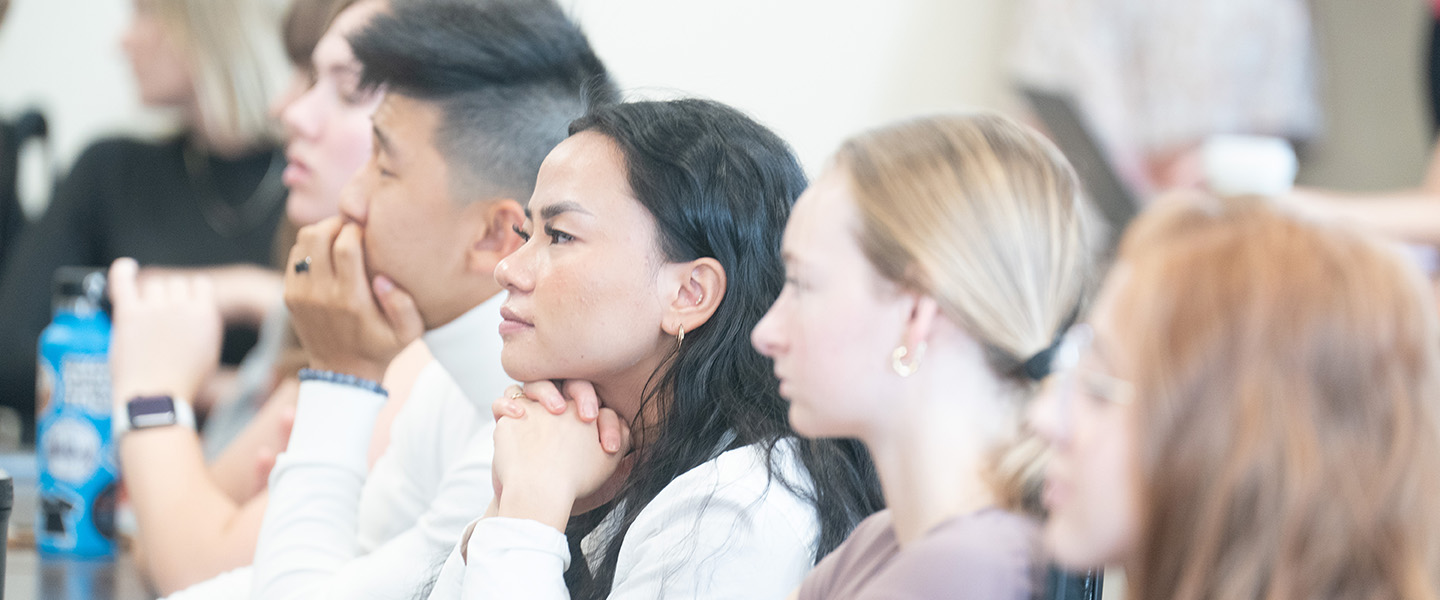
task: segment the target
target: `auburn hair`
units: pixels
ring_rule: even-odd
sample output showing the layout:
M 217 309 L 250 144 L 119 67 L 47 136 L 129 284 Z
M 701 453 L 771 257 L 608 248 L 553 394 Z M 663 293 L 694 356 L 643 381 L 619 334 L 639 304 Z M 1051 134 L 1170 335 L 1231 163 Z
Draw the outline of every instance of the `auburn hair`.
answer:
M 1259 198 L 1219 199 L 1188 192 L 1162 202 L 1135 222 L 1122 241 L 1117 260 L 1128 273 L 1114 304 L 1116 344 L 1126 348 L 1135 394 L 1139 537 L 1128 577 L 1131 600 L 1436 599 L 1440 564 L 1440 426 L 1440 346 L 1437 306 L 1422 275 L 1394 247 L 1338 225 L 1313 222 Z

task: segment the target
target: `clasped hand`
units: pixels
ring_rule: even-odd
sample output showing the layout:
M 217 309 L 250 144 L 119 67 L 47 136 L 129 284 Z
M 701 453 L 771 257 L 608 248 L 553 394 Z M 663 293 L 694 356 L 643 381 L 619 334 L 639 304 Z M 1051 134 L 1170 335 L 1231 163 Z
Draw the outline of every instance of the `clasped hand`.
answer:
M 532 519 L 550 525 L 563 532 L 571 514 L 583 513 L 610 500 L 628 472 L 626 456 L 630 447 L 630 429 L 621 417 L 610 408 L 601 408 L 592 386 L 584 381 L 568 380 L 560 388 L 548 381 L 527 383 L 524 388 L 513 386 L 491 406 L 497 420 L 493 472 L 496 496 L 495 514 L 505 517 Z
M 297 335 L 311 358 L 311 367 L 380 381 L 389 363 L 404 347 L 423 333 L 425 326 L 412 297 L 384 275 L 369 279 L 364 260 L 361 228 L 337 216 L 301 229 L 290 255 L 290 265 L 285 274 L 285 297 Z M 298 273 L 295 265 L 304 261 L 307 267 Z

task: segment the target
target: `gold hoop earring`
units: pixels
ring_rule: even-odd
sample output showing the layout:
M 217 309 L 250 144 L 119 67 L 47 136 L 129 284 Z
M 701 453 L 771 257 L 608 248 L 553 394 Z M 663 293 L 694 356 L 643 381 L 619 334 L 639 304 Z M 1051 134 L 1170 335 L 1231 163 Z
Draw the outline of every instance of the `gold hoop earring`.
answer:
M 902 378 L 911 376 L 918 370 L 921 357 L 922 357 L 926 347 L 925 343 L 923 341 L 917 346 L 913 356 L 906 347 L 902 345 L 897 347 L 892 353 L 892 370 Z
M 677 345 L 682 343 L 685 336 L 685 331 L 683 325 L 678 327 L 677 338 Z

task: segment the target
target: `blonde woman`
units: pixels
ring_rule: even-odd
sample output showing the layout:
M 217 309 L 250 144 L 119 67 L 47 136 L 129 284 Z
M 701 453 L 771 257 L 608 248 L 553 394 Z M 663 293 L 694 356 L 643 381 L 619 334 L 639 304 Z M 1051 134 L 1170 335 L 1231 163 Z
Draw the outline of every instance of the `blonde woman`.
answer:
M 1440 597 L 1440 517 L 1433 506 L 1440 489 L 1440 348 L 1435 303 L 1418 271 L 1392 249 L 1345 228 L 1304 221 L 1259 198 L 1226 200 L 1190 195 L 1167 199 L 1132 225 L 1088 322 L 1067 337 L 1054 387 L 1032 414 L 1034 425 L 1055 449 L 1047 476 L 1047 544 L 1060 561 L 1071 566 L 1124 565 L 1130 600 L 1309 600 L 1374 598 L 1428 600 Z
M 948 598 L 1029 599 L 1034 592 L 1038 525 L 1020 506 L 1037 456 L 1020 435 L 1020 413 L 1046 369 L 1053 344 L 1075 314 L 1090 270 L 1091 223 L 1074 172 L 1056 148 L 1033 131 L 996 115 L 922 117 L 865 133 L 844 143 L 831 168 L 799 199 L 782 241 L 787 281 L 782 293 L 753 332 L 753 344 L 773 362 L 795 431 L 812 438 L 859 438 L 874 458 L 888 509 L 868 518 L 800 585 L 798 598 Z
M 36 338 L 50 316 L 50 282 L 54 269 L 63 265 L 106 265 L 121 256 L 133 256 L 144 265 L 197 266 L 242 263 L 269 265 L 276 226 L 285 213 L 284 156 L 276 148 L 267 103 L 283 89 L 289 74 L 279 34 L 281 6 L 271 0 L 136 0 L 134 18 L 123 40 L 143 103 L 172 110 L 179 119 L 179 134 L 156 142 L 122 139 L 99 141 L 80 157 L 41 220 L 30 227 L 12 249 L 0 285 L 0 308 L 7 324 L 0 336 L 0 398 L 20 412 L 33 431 Z M 236 359 L 244 347 L 231 347 L 226 354 Z

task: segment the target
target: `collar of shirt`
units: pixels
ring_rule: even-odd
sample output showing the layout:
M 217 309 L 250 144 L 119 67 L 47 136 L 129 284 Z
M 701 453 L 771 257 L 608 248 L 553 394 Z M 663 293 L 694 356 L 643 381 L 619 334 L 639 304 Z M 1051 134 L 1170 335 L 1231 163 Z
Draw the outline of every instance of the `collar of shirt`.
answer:
M 497 329 L 502 320 L 499 311 L 505 297 L 504 293 L 496 295 L 446 324 L 425 333 L 422 337 L 431 353 L 458 385 L 468 399 L 485 415 L 490 415 L 490 404 L 500 396 L 512 382 L 501 366 L 502 340 Z

